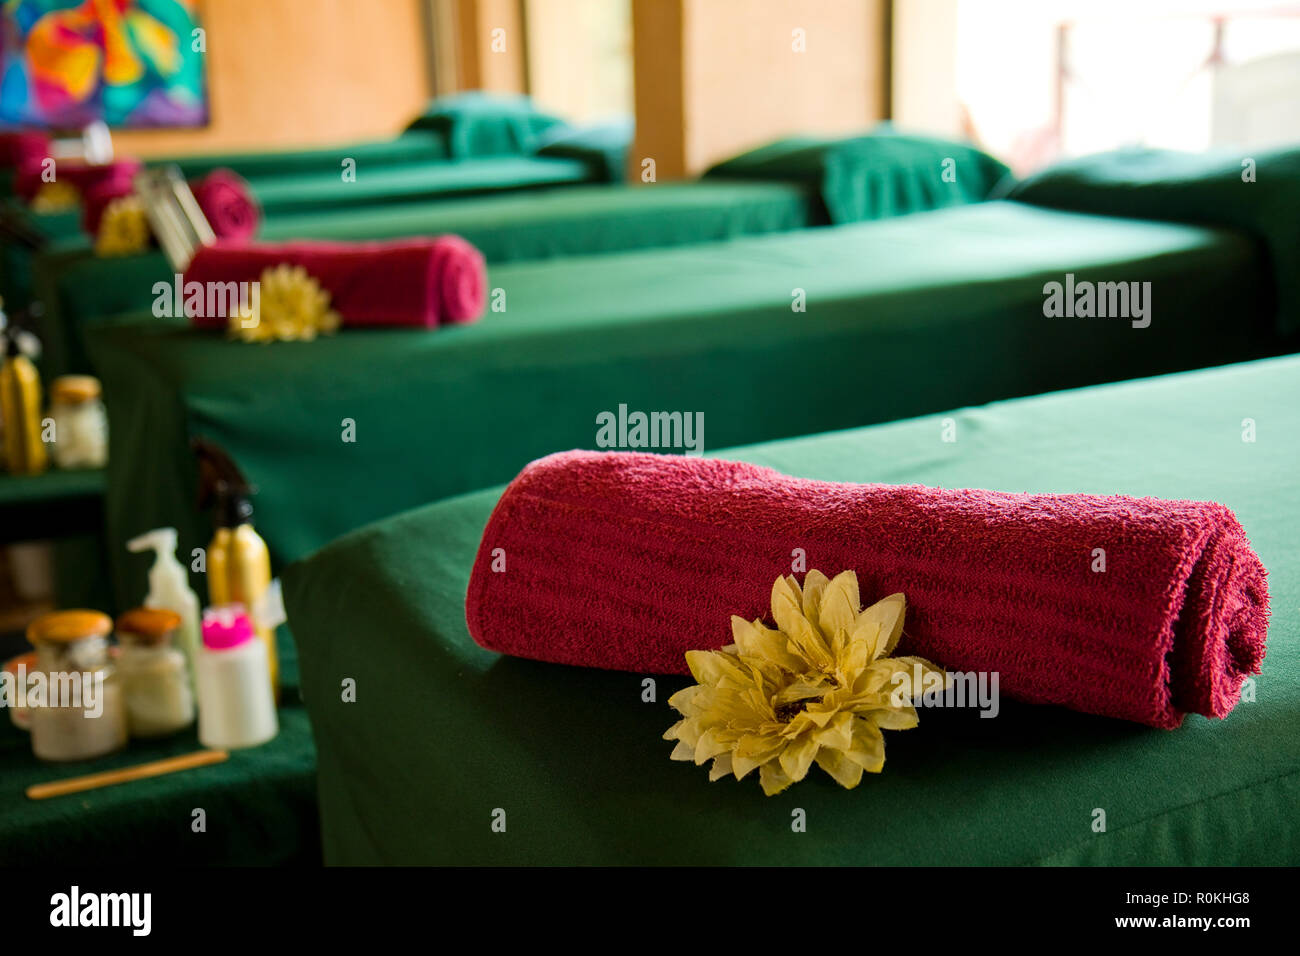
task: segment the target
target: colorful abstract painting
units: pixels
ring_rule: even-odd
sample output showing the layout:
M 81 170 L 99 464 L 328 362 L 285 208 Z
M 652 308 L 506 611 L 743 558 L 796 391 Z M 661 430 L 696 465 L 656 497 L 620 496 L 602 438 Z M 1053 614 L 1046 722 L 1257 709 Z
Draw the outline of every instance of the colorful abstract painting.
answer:
M 207 122 L 203 65 L 205 45 L 194 0 L 0 0 L 0 126 L 79 128 L 99 119 L 114 127 L 197 126 Z

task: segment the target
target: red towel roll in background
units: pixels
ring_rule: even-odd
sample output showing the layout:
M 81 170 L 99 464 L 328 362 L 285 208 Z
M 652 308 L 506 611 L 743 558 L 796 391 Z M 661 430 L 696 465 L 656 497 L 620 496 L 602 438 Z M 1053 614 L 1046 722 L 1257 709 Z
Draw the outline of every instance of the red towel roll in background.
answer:
M 433 327 L 439 324 L 469 322 L 481 316 L 486 298 L 486 265 L 477 248 L 456 236 L 362 243 L 300 242 L 280 244 L 220 243 L 199 250 L 185 273 L 185 282 L 215 283 L 257 281 L 265 269 L 281 264 L 300 265 L 331 295 L 331 307 L 339 313 L 344 325 Z M 226 326 L 226 316 L 194 316 L 191 323 L 200 327 L 217 328 Z
M 772 583 L 790 570 L 792 549 L 805 548 L 809 565 L 828 574 L 856 570 L 865 605 L 900 590 L 909 604 L 900 653 L 918 654 L 952 671 L 996 672 L 1007 696 L 1173 729 L 1188 712 L 1225 717 L 1264 657 L 1268 612 L 1266 573 L 1232 512 L 1222 504 L 1096 495 L 1039 495 L 903 486 L 839 484 L 792 478 L 766 468 L 717 460 L 632 453 L 567 452 L 534 461 L 510 484 L 488 522 L 472 572 L 466 610 L 470 633 L 479 644 L 494 651 L 552 662 L 645 672 L 685 673 L 684 652 L 731 644 L 730 616 L 768 619 Z M 1106 549 L 1110 572 L 1092 572 L 1095 548 Z M 508 572 L 492 572 L 494 549 L 505 549 Z
M 56 161 L 54 169 L 55 181 L 70 183 L 84 198 L 95 185 L 111 180 L 131 180 L 141 167 L 140 160 L 122 159 L 107 164 L 90 164 L 77 160 Z M 38 159 L 19 168 L 15 175 L 14 193 L 29 203 L 45 184 L 43 163 Z
M 82 196 L 82 217 L 81 224 L 83 231 L 93 238 L 97 236 L 104 212 L 113 200 L 130 195 L 134 192 L 132 177 L 124 175 L 105 179 L 90 186 Z
M 16 169 L 32 165 L 38 166 L 51 153 L 51 140 L 46 134 L 35 132 L 12 132 L 0 135 L 0 166 Z
M 261 208 L 248 182 L 232 170 L 219 167 L 190 185 L 199 206 L 218 239 L 238 241 L 254 239 L 261 225 Z

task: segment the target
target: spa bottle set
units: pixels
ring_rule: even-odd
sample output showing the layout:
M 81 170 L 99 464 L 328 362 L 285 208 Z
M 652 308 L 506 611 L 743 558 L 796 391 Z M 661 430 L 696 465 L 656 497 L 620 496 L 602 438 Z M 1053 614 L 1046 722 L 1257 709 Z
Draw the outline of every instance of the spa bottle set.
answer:
M 49 422 L 42 417 L 43 388 L 40 375 L 32 359 L 24 350 L 35 352 L 34 337 L 8 324 L 7 318 L 0 309 L 0 336 L 3 340 L 3 363 L 0 367 L 0 431 L 3 435 L 0 458 L 6 471 L 20 475 L 36 475 L 45 472 L 51 457 L 56 467 L 67 469 L 104 467 L 107 457 L 107 420 L 98 379 L 87 375 L 72 375 L 55 378 L 50 388 Z M 28 348 L 23 345 L 24 337 L 30 340 Z M 46 425 L 52 426 L 47 436 Z
M 205 556 L 210 605 L 217 606 L 240 605 L 251 612 L 260 606 L 271 584 L 269 550 L 253 526 L 252 488 L 226 452 L 216 445 L 202 439 L 195 439 L 193 446 L 200 460 L 200 503 L 213 501 L 215 532 Z M 254 631 L 263 646 L 273 697 L 279 699 L 279 669 L 274 630 L 260 621 Z

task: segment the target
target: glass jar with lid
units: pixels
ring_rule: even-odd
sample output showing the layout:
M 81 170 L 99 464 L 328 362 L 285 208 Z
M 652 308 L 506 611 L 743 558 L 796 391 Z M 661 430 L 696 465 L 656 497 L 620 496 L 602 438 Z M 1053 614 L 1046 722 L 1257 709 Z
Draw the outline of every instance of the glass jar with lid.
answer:
M 121 748 L 127 741 L 127 724 L 118 677 L 108 655 L 108 640 L 113 621 L 106 615 L 92 610 L 68 610 L 43 615 L 30 624 L 26 635 L 37 651 L 37 670 L 29 675 L 27 693 L 33 751 L 38 758 L 53 761 L 79 760 L 100 756 Z
M 51 446 L 51 454 L 56 466 L 62 468 L 99 468 L 105 465 L 107 458 L 107 420 L 99 380 L 89 375 L 70 375 L 56 378 L 51 384 L 50 391 L 51 400 L 50 415 L 54 424 L 54 440 Z
M 121 649 L 117 664 L 122 683 L 129 731 L 132 736 L 153 737 L 174 733 L 190 725 L 195 719 L 195 705 L 186 657 L 173 643 L 175 633 L 181 622 L 181 616 L 169 610 L 142 607 L 126 612 L 118 618 L 116 630 Z

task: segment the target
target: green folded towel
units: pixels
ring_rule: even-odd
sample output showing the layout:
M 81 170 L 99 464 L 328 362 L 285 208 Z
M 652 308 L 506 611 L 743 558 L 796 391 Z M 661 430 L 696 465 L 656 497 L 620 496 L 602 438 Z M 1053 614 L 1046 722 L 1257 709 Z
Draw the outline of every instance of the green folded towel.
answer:
M 1062 161 L 1008 189 L 1007 198 L 1054 208 L 1107 215 L 1161 220 L 1239 230 L 1256 238 L 1266 248 L 1276 286 L 1278 331 L 1284 335 L 1300 332 L 1300 146 L 1256 151 L 1227 150 L 1199 153 L 1133 148 Z
M 1011 173 L 1004 164 L 971 145 L 944 139 L 898 134 L 886 125 L 867 135 L 841 139 L 801 137 L 783 139 L 720 163 L 706 172 L 705 177 L 775 179 L 803 182 L 819 191 L 831 221 L 837 224 L 883 218 L 984 200 Z
M 565 123 L 560 118 L 541 112 L 528 96 L 495 94 L 477 91 L 436 98 L 423 113 L 409 124 L 406 131 L 428 130 L 441 134 L 445 140 L 450 157 L 454 159 L 484 156 L 532 154 L 538 146 L 544 133 Z

